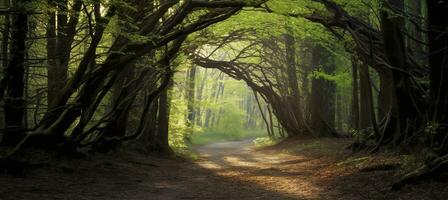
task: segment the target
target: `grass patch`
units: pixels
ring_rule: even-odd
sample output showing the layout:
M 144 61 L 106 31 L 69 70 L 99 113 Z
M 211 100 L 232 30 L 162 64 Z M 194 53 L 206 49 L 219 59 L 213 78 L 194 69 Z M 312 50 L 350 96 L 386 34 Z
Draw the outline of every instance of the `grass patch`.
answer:
M 264 137 L 268 134 L 263 130 L 258 130 L 236 131 L 229 131 L 221 130 L 207 129 L 202 132 L 193 134 L 191 138 L 191 142 L 194 144 L 198 144 L 198 145 L 215 143 L 219 142 L 232 141 L 237 141 L 251 138 L 255 138 Z
M 176 156 L 186 158 L 193 160 L 198 160 L 199 158 L 200 157 L 198 153 L 194 151 L 189 148 L 175 148 L 173 149 Z
M 274 145 L 274 144 L 279 143 L 277 142 L 281 139 L 266 137 L 259 137 L 255 139 L 254 140 L 255 145 L 257 148 L 261 148 Z

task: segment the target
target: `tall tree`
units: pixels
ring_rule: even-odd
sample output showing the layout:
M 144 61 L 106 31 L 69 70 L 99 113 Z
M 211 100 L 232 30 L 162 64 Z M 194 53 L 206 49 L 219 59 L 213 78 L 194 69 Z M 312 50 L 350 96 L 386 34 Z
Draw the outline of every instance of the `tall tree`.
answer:
M 7 79 L 6 83 L 7 87 L 4 109 L 5 113 L 5 120 L 6 130 L 7 130 L 2 142 L 7 145 L 14 145 L 19 141 L 25 128 L 24 125 L 24 118 L 26 107 L 24 96 L 24 84 L 25 60 L 26 42 L 28 31 L 28 16 L 26 7 L 27 1 L 13 1 L 12 8 L 15 12 L 11 14 L 11 37 L 10 58 L 6 72 L 4 75 Z
M 8 53 L 9 47 L 8 49 L 9 44 L 10 32 L 10 18 L 9 14 L 4 16 L 4 21 L 2 34 L 1 49 L 2 69 L 3 78 L 0 81 L 0 102 L 4 102 L 4 97 L 5 91 L 7 87 L 7 76 L 5 76 L 7 73 L 8 64 L 9 60 L 8 61 L 9 56 Z M 3 111 L 0 115 L 0 128 L 5 128 L 5 124 L 4 113 Z M 3 133 L 0 133 L 0 143 L 1 143 L 3 135 Z
M 296 58 L 297 56 L 296 41 L 293 35 L 292 28 L 287 25 L 287 34 L 284 35 L 285 50 L 286 60 L 286 71 L 288 95 L 289 101 L 288 106 L 291 106 L 291 111 L 293 112 L 291 116 L 296 122 L 298 125 L 303 127 L 305 123 L 304 116 L 302 108 L 301 98 L 299 88 L 297 73 L 297 63 Z
M 358 72 L 358 68 L 357 63 L 359 62 L 355 59 L 357 58 L 352 58 L 352 94 L 351 117 L 350 124 L 351 122 L 351 127 L 355 130 L 359 130 L 359 119 L 360 115 L 359 104 L 359 91 Z
M 311 125 L 316 135 L 321 136 L 338 136 L 338 134 L 334 127 L 335 123 L 335 92 L 336 87 L 335 83 L 330 80 L 326 80 L 323 76 L 318 75 L 312 79 L 311 105 Z M 316 45 L 313 49 L 312 57 L 314 69 L 316 73 L 322 72 L 330 75 L 334 73 L 335 67 L 333 63 L 329 59 L 329 52 L 323 47 Z
M 170 86 L 169 86 L 160 94 L 158 107 L 159 105 L 158 114 L 158 125 L 157 132 L 155 136 L 155 143 L 156 147 L 155 149 L 157 153 L 165 155 L 167 154 L 171 154 L 172 152 L 171 147 L 170 149 L 168 141 L 169 137 L 169 116 L 170 112 L 169 111 L 170 107 L 169 96 L 169 91 L 172 85 L 170 82 Z
M 79 19 L 79 15 L 83 1 L 77 0 L 73 1 L 72 9 L 69 9 L 68 0 L 48 0 L 49 7 L 47 30 L 46 36 L 47 38 L 47 51 L 48 67 L 47 71 L 48 77 L 48 93 L 47 98 L 49 109 L 53 109 L 56 105 L 56 102 L 67 81 L 68 75 L 68 67 L 72 49 L 71 48 L 74 41 L 77 30 L 76 30 Z
M 431 71 L 430 75 L 431 85 L 430 83 L 431 93 L 432 121 L 436 123 L 438 135 L 438 140 L 446 137 L 446 132 L 448 129 L 448 91 L 447 93 L 448 84 L 448 19 L 442 16 L 448 14 L 448 1 L 435 1 L 427 0 L 429 32 L 428 36 L 429 40 L 429 62 Z M 439 152 L 448 153 L 448 144 L 445 142 L 440 144 Z
M 375 112 L 371 109 L 372 99 L 372 91 L 371 87 L 372 87 L 370 77 L 369 67 L 365 64 L 361 64 L 360 67 L 360 76 L 359 80 L 360 92 L 360 108 L 359 129 L 362 130 L 373 127 L 372 126 L 372 112 Z
M 383 9 L 381 12 L 381 29 L 384 39 L 384 51 L 390 65 L 395 67 L 392 71 L 393 89 L 396 99 L 397 104 L 392 104 L 390 110 L 392 117 L 384 132 L 380 142 L 381 143 L 393 136 L 394 143 L 401 143 L 405 137 L 411 135 L 420 128 L 421 124 L 417 119 L 421 114 L 422 98 L 419 93 L 421 93 L 415 84 L 415 77 L 412 76 L 416 69 L 414 65 L 409 66 L 404 36 L 402 32 L 404 29 L 404 21 L 403 16 L 395 15 L 387 10 L 404 10 L 404 0 L 389 0 L 383 3 Z M 406 71 L 409 74 L 402 73 Z
M 189 127 L 193 126 L 195 122 L 195 109 L 194 105 L 195 95 L 196 75 L 196 68 L 197 67 L 193 66 L 188 70 L 187 77 L 187 122 Z

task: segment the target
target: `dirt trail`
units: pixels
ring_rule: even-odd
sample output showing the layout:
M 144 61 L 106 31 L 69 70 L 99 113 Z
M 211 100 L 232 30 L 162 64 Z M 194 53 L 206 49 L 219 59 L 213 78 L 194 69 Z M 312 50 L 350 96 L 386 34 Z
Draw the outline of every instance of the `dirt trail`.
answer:
M 344 149 L 349 140 L 322 139 L 292 144 L 295 149 L 291 152 L 286 152 L 278 148 L 269 150 L 253 150 L 251 140 L 229 142 L 200 146 L 196 149 L 201 155 L 200 159 L 193 161 L 182 159 L 160 159 L 132 153 L 126 153 L 94 156 L 86 160 L 63 160 L 50 167 L 32 171 L 27 174 L 26 178 L 17 178 L 0 175 L 0 200 L 55 199 L 80 200 L 135 200 L 220 199 L 224 200 L 235 199 L 264 199 L 268 200 L 277 199 L 394 199 L 445 199 L 448 194 L 448 188 L 446 183 L 420 184 L 399 192 L 393 193 L 389 191 L 389 184 L 393 176 L 391 171 L 360 172 L 358 164 L 340 165 L 341 160 L 345 160 L 349 154 Z
M 204 159 L 197 163 L 205 169 L 207 169 L 222 177 L 226 177 L 239 183 L 244 183 L 248 185 L 251 193 L 257 195 L 253 198 L 264 199 L 317 199 L 323 190 L 314 184 L 310 179 L 316 169 L 322 165 L 314 161 L 315 166 L 310 166 L 314 159 L 298 155 L 293 155 L 279 152 L 259 151 L 252 150 L 253 144 L 251 140 L 244 140 L 246 141 L 220 143 L 202 146 L 198 148 L 198 152 L 202 155 Z

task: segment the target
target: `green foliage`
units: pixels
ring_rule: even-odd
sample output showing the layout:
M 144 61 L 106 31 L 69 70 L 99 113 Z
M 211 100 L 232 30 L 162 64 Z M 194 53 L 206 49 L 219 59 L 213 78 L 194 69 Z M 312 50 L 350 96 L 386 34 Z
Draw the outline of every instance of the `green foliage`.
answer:
M 257 147 L 262 147 L 269 146 L 273 145 L 279 141 L 279 139 L 270 137 L 259 137 L 253 140 L 253 141 Z
M 188 109 L 186 76 L 188 69 L 191 63 L 185 60 L 187 57 L 179 57 L 180 66 L 176 67 L 177 72 L 174 79 L 174 86 L 171 92 L 170 137 L 170 146 L 179 151 L 187 148 L 189 143 L 198 144 L 204 144 L 232 140 L 238 140 L 266 136 L 266 132 L 261 117 L 258 112 L 249 114 L 247 108 L 248 105 L 257 110 L 259 109 L 252 98 L 251 104 L 247 104 L 248 98 L 252 97 L 252 91 L 248 88 L 244 82 L 235 80 L 223 75 L 220 71 L 216 70 L 196 68 L 196 72 L 195 83 L 196 81 L 194 105 L 195 121 L 187 123 L 187 119 Z M 247 127 L 247 118 L 255 118 L 256 122 L 255 127 Z M 220 86 L 224 90 L 218 90 Z M 223 94 L 216 94 L 221 91 Z
M 238 110 L 237 109 L 234 105 L 228 105 L 227 107 L 226 105 L 222 115 L 221 120 L 217 128 L 220 130 L 224 130 L 236 134 L 240 134 L 240 133 L 243 128 L 243 121 L 240 119 L 243 119 L 244 115 L 244 113 Z
M 348 71 L 346 72 L 342 72 L 333 74 L 329 74 L 319 70 L 311 72 L 308 78 L 317 79 L 322 79 L 334 82 L 337 86 L 341 87 L 348 86 L 352 83 L 352 79 L 351 75 Z
M 185 138 L 186 138 L 190 135 L 187 135 L 192 131 L 190 131 L 186 124 L 185 118 L 183 114 L 184 111 L 186 106 L 185 102 L 178 99 L 173 99 L 172 101 L 171 99 L 170 110 L 169 135 L 169 143 L 172 148 L 177 149 L 183 149 L 187 148 L 187 146 L 185 142 Z

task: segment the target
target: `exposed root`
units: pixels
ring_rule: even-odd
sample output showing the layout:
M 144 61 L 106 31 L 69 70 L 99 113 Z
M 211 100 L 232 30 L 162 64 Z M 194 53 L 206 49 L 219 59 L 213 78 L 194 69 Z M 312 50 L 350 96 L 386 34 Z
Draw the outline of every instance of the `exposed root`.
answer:
M 382 164 L 371 166 L 366 167 L 360 170 L 361 172 L 365 172 L 382 171 L 386 171 L 395 170 L 401 165 L 397 164 L 390 164 L 384 163 L 386 164 Z
M 398 181 L 392 185 L 392 190 L 398 190 L 402 188 L 404 186 L 409 184 L 413 184 L 420 181 L 433 178 L 439 174 L 440 173 L 446 172 L 448 169 L 448 155 L 445 155 L 434 160 L 417 169 L 412 172 L 407 174 Z

